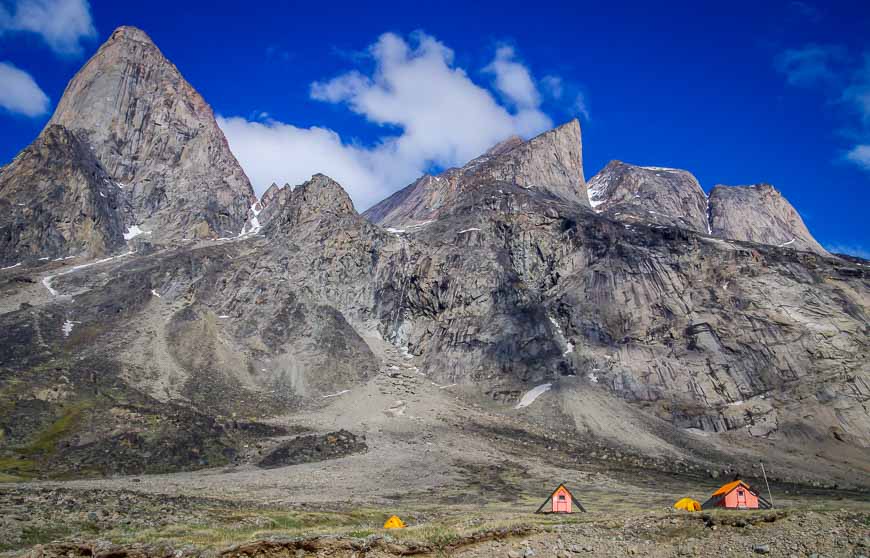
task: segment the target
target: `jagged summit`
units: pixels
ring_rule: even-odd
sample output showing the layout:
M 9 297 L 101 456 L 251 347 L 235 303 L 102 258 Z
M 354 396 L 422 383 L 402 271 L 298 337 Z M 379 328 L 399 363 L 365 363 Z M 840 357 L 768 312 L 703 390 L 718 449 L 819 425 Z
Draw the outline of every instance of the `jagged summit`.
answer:
M 297 186 L 287 193 L 287 199 L 276 208 L 280 213 L 273 215 L 274 224 L 270 229 L 279 232 L 297 227 L 304 224 L 319 223 L 333 223 L 345 217 L 359 217 L 350 197 L 340 184 L 324 174 L 317 173 L 305 183 Z
M 598 211 L 619 219 L 671 225 L 707 233 L 706 197 L 696 178 L 689 171 L 660 167 L 644 167 L 613 160 L 588 182 L 589 202 Z
M 525 142 L 515 135 L 497 144 L 462 167 L 449 169 L 436 176 L 425 175 L 410 185 L 370 208 L 363 215 L 372 222 L 386 226 L 399 227 L 417 224 L 435 219 L 458 198 L 463 191 L 483 185 L 504 182 L 546 193 L 583 206 L 589 206 L 582 164 L 582 142 L 579 122 L 575 119 Z
M 123 184 L 132 208 L 134 221 L 151 230 L 155 241 L 184 237 L 223 236 L 240 230 L 255 198 L 250 183 L 233 155 L 223 134 L 217 125 L 211 108 L 142 30 L 125 26 L 117 29 L 69 83 L 48 125 L 62 125 L 83 139 L 112 178 Z
M 814 238 L 793 206 L 770 184 L 763 183 L 747 186 L 733 186 L 717 185 L 711 191 L 709 197 L 709 214 L 711 233 L 720 237 L 792 248 L 798 250 L 811 251 L 824 255 L 829 254 Z

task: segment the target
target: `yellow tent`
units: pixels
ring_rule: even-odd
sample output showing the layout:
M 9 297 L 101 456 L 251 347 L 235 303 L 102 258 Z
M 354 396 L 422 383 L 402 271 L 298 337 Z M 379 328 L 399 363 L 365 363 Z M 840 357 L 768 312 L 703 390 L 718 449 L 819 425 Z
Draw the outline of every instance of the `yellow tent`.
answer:
M 397 516 L 393 515 L 386 521 L 383 527 L 386 529 L 397 529 L 406 527 L 405 523 Z
M 685 510 L 691 512 L 701 511 L 701 504 L 697 501 L 690 498 L 683 498 L 678 501 L 674 504 L 674 508 L 680 510 Z

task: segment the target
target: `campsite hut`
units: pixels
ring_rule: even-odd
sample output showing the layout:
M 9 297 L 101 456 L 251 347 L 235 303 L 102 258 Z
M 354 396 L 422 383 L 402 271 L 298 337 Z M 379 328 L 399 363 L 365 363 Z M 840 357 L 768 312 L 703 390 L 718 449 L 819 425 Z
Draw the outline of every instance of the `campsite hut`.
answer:
M 710 499 L 703 503 L 701 507 L 705 510 L 717 508 L 732 509 L 757 509 L 761 508 L 766 509 L 771 508 L 771 504 L 750 487 L 748 484 L 741 480 L 736 480 L 724 485 L 714 492 Z
M 558 486 L 534 513 L 573 513 L 575 507 L 579 510 L 585 512 L 586 510 L 567 488 L 564 483 Z M 550 503 L 549 509 L 545 509 L 548 503 Z

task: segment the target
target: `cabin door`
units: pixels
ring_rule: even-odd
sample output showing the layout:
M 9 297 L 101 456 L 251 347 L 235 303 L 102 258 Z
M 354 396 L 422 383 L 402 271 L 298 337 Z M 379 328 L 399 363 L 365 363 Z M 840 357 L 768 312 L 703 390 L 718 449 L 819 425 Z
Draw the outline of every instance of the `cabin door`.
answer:
M 568 500 L 568 496 L 564 493 L 560 493 L 555 496 L 554 505 L 554 512 L 561 513 L 570 513 L 570 504 Z
M 737 507 L 743 509 L 747 508 L 747 502 L 745 490 L 741 488 L 737 488 Z

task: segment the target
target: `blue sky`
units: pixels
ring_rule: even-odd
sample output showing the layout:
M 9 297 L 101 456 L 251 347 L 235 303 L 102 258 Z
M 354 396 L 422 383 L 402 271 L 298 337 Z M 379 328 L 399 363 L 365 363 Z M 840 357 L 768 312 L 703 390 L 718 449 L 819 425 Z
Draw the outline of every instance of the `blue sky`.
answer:
M 86 2 L 82 0 L 0 0 L 0 165 L 9 161 L 39 133 L 73 74 L 119 24 L 141 26 L 214 108 L 233 148 L 259 192 L 272 180 L 296 182 L 318 170 L 334 176 L 350 191 L 359 209 L 403 186 L 421 171 L 461 163 L 509 132 L 526 136 L 576 116 L 581 119 L 587 179 L 613 158 L 637 164 L 678 167 L 692 171 L 707 191 L 715 184 L 773 183 L 798 208 L 814 236 L 827 247 L 870 257 L 870 229 L 865 216 L 870 190 L 870 3 L 811 1 L 701 3 L 597 2 L 303 2 Z

